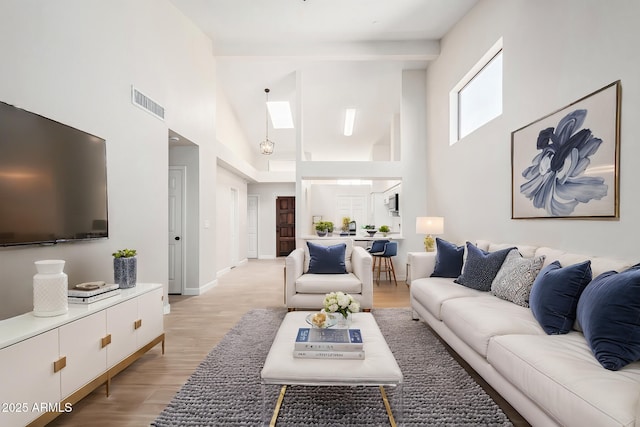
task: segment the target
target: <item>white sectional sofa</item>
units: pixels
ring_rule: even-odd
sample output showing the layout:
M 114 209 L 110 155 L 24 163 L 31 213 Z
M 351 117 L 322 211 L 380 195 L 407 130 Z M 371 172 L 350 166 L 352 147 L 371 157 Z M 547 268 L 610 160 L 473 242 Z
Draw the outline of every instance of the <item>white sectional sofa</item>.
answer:
M 617 371 L 605 369 L 596 359 L 583 334 L 577 329 L 563 335 L 547 335 L 529 309 L 490 294 L 454 283 L 454 278 L 431 277 L 436 263 L 436 253 L 427 253 L 410 253 L 408 259 L 411 301 L 414 317 L 424 321 L 463 358 L 533 426 L 640 426 L 640 362 L 634 362 Z M 563 267 L 590 259 L 593 279 L 607 270 L 621 271 L 630 267 L 630 262 L 568 253 L 550 248 L 519 245 L 492 244 L 486 241 L 477 241 L 477 247 L 489 252 L 516 246 L 524 258 L 545 255 L 543 268 L 557 259 Z

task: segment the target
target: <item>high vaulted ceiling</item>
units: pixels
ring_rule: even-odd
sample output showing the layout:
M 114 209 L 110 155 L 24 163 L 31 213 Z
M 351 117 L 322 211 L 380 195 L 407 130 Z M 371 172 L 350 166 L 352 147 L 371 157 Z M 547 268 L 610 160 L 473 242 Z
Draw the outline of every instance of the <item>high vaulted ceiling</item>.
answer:
M 211 38 L 216 59 L 218 86 L 223 89 L 248 139 L 256 148 L 265 135 L 265 88 L 270 88 L 269 101 L 289 100 L 296 115 L 296 89 L 301 88 L 303 113 L 303 148 L 315 160 L 369 160 L 373 144 L 389 144 L 391 122 L 394 115 L 400 113 L 401 72 L 405 69 L 424 69 L 439 53 L 439 39 L 475 5 L 478 0 L 172 0 L 170 1 Z M 273 130 L 269 124 L 269 138 L 276 143 L 274 159 L 295 159 L 295 129 Z M 348 107 L 358 108 L 353 136 L 345 137 L 342 133 L 344 110 Z

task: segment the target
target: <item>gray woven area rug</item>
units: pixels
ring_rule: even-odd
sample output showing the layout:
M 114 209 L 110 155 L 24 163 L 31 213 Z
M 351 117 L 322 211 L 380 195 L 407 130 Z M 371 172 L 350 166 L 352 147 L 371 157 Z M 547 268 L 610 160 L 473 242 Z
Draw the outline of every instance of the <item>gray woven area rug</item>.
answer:
M 259 426 L 262 422 L 262 388 L 260 384 L 260 370 L 286 310 L 256 309 L 247 313 L 208 355 L 173 399 L 152 424 L 156 426 Z M 402 426 L 512 426 L 507 417 L 498 406 L 452 357 L 424 323 L 411 320 L 411 311 L 407 309 L 374 309 L 373 313 L 404 375 L 403 396 L 404 405 L 403 418 L 397 420 Z M 295 386 L 287 389 L 277 422 L 278 426 L 377 426 L 390 425 L 378 387 L 311 387 Z M 266 391 L 268 422 L 277 400 L 279 386 L 267 386 Z M 392 406 L 398 401 L 397 390 L 392 388 L 386 390 Z

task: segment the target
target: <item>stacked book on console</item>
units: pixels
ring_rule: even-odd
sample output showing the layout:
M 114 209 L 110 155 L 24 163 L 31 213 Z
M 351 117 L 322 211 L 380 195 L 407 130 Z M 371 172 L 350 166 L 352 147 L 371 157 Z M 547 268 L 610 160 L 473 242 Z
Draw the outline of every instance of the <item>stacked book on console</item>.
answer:
M 337 359 L 364 359 L 363 341 L 360 329 L 332 329 L 310 328 L 299 328 L 294 348 L 293 355 L 296 358 Z
M 68 290 L 68 303 L 73 304 L 89 304 L 95 302 L 118 295 L 121 291 L 119 288 L 119 284 L 107 284 L 104 282 L 89 282 L 80 284 Z

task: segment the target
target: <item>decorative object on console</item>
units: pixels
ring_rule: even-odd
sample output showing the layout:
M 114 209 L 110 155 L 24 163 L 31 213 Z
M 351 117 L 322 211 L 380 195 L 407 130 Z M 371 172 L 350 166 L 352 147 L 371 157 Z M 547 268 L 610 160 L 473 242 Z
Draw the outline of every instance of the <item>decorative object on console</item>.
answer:
M 112 254 L 114 258 L 114 281 L 118 284 L 120 288 L 131 288 L 136 285 L 137 275 L 137 265 L 136 250 L 126 249 L 122 249 Z
M 329 221 L 325 221 L 324 224 L 325 224 L 328 236 L 333 236 L 334 226 L 333 222 Z
M 270 91 L 267 87 L 264 89 L 266 96 L 265 113 L 266 125 L 265 123 L 266 136 L 264 140 L 260 142 L 260 150 L 261 154 L 266 155 L 271 155 L 273 152 L 275 143 L 268 138 L 268 124 L 269 126 L 268 117 L 268 106 L 267 108 L 268 100 L 268 95 Z
M 341 231 L 348 234 L 349 228 L 349 224 L 351 220 L 350 217 L 344 217 L 343 216 L 342 221 Z
M 360 312 L 360 304 L 350 294 L 339 291 L 337 292 L 333 292 L 326 294 L 323 303 L 323 309 L 329 313 L 338 313 L 342 315 L 339 318 L 338 326 L 348 328 L 351 323 L 351 313 Z
M 458 278 L 462 271 L 464 252 L 464 245 L 458 246 L 445 240 L 436 237 L 436 240 L 437 249 L 436 254 L 434 271 L 430 277 Z
M 333 222 L 329 221 L 318 221 L 320 222 L 315 223 L 315 228 L 317 233 L 319 237 L 323 237 L 328 234 L 331 237 L 334 230 L 334 226 Z
M 349 235 L 356 235 L 356 221 L 353 221 L 353 220 L 349 222 Z
M 416 217 L 416 234 L 426 234 L 424 241 L 425 251 L 429 252 L 433 252 L 435 249 L 435 240 L 432 235 L 444 234 L 444 217 Z
M 619 171 L 620 81 L 617 81 L 555 112 L 513 132 L 511 136 L 512 164 L 512 219 L 535 218 L 617 218 L 619 214 Z
M 64 314 L 68 312 L 68 276 L 63 272 L 65 260 L 42 260 L 34 262 L 38 273 L 33 276 L 33 292 L 34 306 L 33 315 L 37 317 L 50 317 Z
M 373 237 L 377 232 L 375 225 L 365 225 L 363 227 L 366 233 L 368 233 L 370 237 Z
M 389 226 L 385 225 L 381 225 L 378 231 L 380 231 L 385 238 L 390 231 L 390 230 Z
M 68 302 L 71 304 L 88 304 L 120 294 L 119 284 L 107 284 L 101 281 L 82 283 L 68 290 Z

